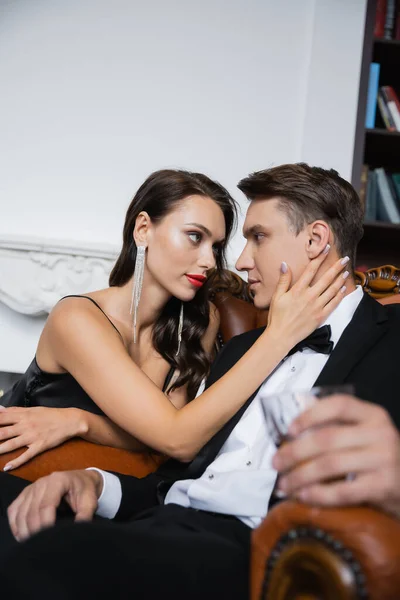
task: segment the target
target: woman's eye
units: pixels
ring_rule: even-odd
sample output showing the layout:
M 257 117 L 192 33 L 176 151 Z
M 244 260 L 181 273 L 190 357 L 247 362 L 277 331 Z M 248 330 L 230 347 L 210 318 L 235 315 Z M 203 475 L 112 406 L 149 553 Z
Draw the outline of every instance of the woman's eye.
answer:
M 262 235 L 264 234 L 259 233 L 255 233 L 254 236 L 255 242 L 258 243 L 261 241 L 264 236 Z
M 194 243 L 196 244 L 200 242 L 202 238 L 201 234 L 197 232 L 190 232 L 188 235 L 190 240 Z

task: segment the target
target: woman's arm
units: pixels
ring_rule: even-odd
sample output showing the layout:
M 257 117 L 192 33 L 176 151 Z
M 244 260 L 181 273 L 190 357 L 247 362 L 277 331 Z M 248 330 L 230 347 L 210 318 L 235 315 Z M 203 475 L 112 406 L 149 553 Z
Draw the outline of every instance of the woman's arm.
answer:
M 72 375 L 111 420 L 148 446 L 184 461 L 190 461 L 199 450 L 239 409 L 286 355 L 293 346 L 317 327 L 339 303 L 343 295 L 339 291 L 344 281 L 338 275 L 343 268 L 339 260 L 316 284 L 309 286 L 324 257 L 313 260 L 296 284 L 287 292 L 291 276 L 283 276 L 272 306 L 271 324 L 244 356 L 236 363 L 232 369 L 194 401 L 178 410 L 166 400 L 165 396 L 129 357 L 118 335 L 104 326 L 98 313 L 94 311 L 90 314 L 77 303 L 66 304 L 68 300 L 56 307 L 52 314 L 51 343 L 60 366 Z
M 106 417 L 94 414 L 75 408 L 25 407 L 13 406 L 7 408 L 1 407 L 0 414 L 0 455 L 19 449 L 25 448 L 21 454 L 5 465 L 5 470 L 17 468 L 39 454 L 57 446 L 74 437 L 78 437 L 104 445 L 127 449 L 133 451 L 143 451 L 145 448 L 144 444 L 137 440 Z
M 147 446 L 138 440 L 107 418 L 78 409 L 70 409 L 76 413 L 71 414 L 71 419 L 75 421 L 76 434 L 86 440 L 96 443 L 136 451 L 141 451 Z M 219 329 L 220 321 L 219 311 L 215 305 L 210 302 L 210 323 L 203 337 L 202 343 L 205 350 L 210 357 L 212 356 L 216 337 Z M 180 409 L 187 404 L 187 386 L 183 386 L 171 392 L 167 396 L 176 409 Z M 178 373 L 176 373 L 173 379 L 177 379 Z
M 146 445 L 134 437 L 107 417 L 76 408 L 24 407 L 10 407 L 5 409 L 0 406 L 0 455 L 21 448 L 28 448 L 6 466 L 15 469 L 42 452 L 59 445 L 65 441 L 74 437 L 80 437 L 84 440 L 99 444 L 138 452 L 147 449 Z M 210 322 L 203 339 L 203 345 L 207 353 L 212 352 L 219 325 L 219 314 L 217 308 L 210 303 Z M 166 396 L 178 410 L 187 404 L 187 386 L 182 386 Z M 46 325 L 46 337 L 51 327 L 51 318 Z
M 129 450 L 135 452 L 139 452 L 146 449 L 145 444 L 141 442 L 108 418 L 103 416 L 79 409 L 71 408 L 72 412 L 76 411 L 75 414 L 71 414 L 71 420 L 75 421 L 77 425 L 77 432 L 75 435 L 87 441 L 103 445 Z

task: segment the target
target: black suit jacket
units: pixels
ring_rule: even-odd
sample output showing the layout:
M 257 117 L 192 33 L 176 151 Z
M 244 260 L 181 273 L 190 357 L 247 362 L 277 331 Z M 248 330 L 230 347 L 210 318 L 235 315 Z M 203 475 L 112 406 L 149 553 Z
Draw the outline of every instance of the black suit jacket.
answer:
M 365 294 L 349 325 L 345 330 L 314 385 L 330 385 L 346 383 L 352 383 L 359 398 L 379 404 L 387 410 L 399 430 L 400 428 L 400 394 L 398 382 L 398 374 L 400 367 L 400 304 L 383 306 Z M 154 473 L 142 479 L 119 475 L 122 487 L 122 500 L 120 508 L 116 516 L 116 520 L 126 520 L 143 510 L 162 502 L 167 491 L 176 480 L 199 478 L 206 468 L 214 459 L 237 423 L 257 393 L 258 388 L 237 413 L 202 449 L 191 463 L 184 463 L 171 459 L 164 464 Z M 235 364 L 260 336 L 264 328 L 260 328 L 235 337 L 221 351 L 213 365 L 206 387 L 211 385 L 222 376 Z

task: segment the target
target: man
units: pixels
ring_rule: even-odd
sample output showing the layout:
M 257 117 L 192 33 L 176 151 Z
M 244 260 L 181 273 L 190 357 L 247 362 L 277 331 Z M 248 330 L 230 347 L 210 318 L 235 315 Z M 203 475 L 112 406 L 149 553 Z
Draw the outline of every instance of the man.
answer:
M 189 465 L 171 460 L 143 480 L 91 470 L 56 473 L 25 488 L 7 510 L 12 533 L 21 541 L 0 563 L 2 589 L 12 588 L 14 598 L 81 598 L 103 596 L 150 598 L 160 595 L 177 598 L 220 598 L 222 594 L 236 598 L 247 597 L 250 535 L 267 513 L 277 469 L 279 491 L 307 502 L 336 506 L 367 502 L 400 517 L 400 408 L 395 384 L 397 372 L 394 358 L 400 333 L 400 306 L 382 307 L 356 287 L 351 275 L 347 273 L 346 296 L 327 321 L 331 336 L 328 346 L 334 349 L 330 355 L 306 346 L 294 349 L 233 418 L 210 440 Z M 280 166 L 253 174 L 239 183 L 239 187 L 251 201 L 244 225 L 246 245 L 236 267 L 247 272 L 256 307 L 268 307 L 282 266 L 290 265 L 294 282 L 311 259 L 332 246 L 323 268 L 327 269 L 340 256 L 348 255 L 353 267 L 356 247 L 362 233 L 362 207 L 354 189 L 334 172 L 299 164 Z M 292 440 L 276 453 L 261 412 L 261 398 L 274 393 L 351 382 L 362 400 L 349 396 L 333 396 L 322 401 L 303 414 L 291 425 Z M 234 338 L 218 356 L 206 385 L 210 385 L 231 368 L 261 334 L 259 329 Z M 79 521 L 91 519 L 94 514 L 117 521 L 55 525 L 30 538 L 31 534 L 54 523 L 57 509 L 64 497 Z M 11 490 L 10 477 L 4 474 L 0 480 L 3 506 L 7 506 L 25 485 L 15 477 Z

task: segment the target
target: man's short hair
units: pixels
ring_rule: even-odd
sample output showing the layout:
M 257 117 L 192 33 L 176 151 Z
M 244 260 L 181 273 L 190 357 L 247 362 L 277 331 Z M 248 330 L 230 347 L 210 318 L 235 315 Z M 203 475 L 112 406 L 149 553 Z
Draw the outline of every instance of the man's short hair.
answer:
M 309 224 L 316 220 L 323 220 L 328 224 L 333 233 L 335 246 L 340 256 L 348 255 L 354 268 L 356 249 L 358 244 L 363 235 L 363 223 L 364 211 L 359 197 L 352 185 L 339 176 L 338 172 L 332 169 L 328 170 L 318 167 L 312 167 L 305 163 L 287 164 L 256 172 L 243 179 L 239 182 L 238 187 L 250 200 L 278 198 L 279 202 L 279 207 L 285 214 L 291 227 L 297 235 Z

